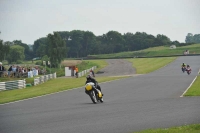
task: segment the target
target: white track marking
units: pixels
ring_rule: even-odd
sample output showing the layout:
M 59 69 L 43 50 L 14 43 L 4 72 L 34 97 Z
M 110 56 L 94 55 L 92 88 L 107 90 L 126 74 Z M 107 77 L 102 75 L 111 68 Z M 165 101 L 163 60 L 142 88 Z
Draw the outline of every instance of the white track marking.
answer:
M 57 92 L 49 93 L 51 94 L 46 94 L 39 96 L 34 97 L 21 100 L 10 102 L 2 104 L 0 104 L 0 107 L 2 105 L 6 105 L 19 102 L 29 100 L 38 98 L 46 96 L 55 94 L 68 91 L 78 89 L 85 87 L 83 86 L 79 87 L 70 89 Z M 116 80 L 120 80 L 121 79 L 117 79 L 109 81 L 99 83 L 99 84 L 111 82 Z
M 193 79 L 192 83 L 189 85 L 189 86 L 180 97 L 183 97 L 186 92 L 187 92 L 194 82 L 196 80 L 197 76 Z M 200 68 L 198 73 L 199 75 L 200 72 Z

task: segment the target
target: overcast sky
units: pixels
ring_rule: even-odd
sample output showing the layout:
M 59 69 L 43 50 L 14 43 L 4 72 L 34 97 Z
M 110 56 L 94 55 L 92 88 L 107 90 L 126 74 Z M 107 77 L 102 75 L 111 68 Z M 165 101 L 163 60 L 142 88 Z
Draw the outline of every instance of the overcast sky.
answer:
M 177 40 L 181 42 L 185 42 L 186 33 L 200 34 L 200 0 L 0 0 L 0 32 L 1 30 L 0 38 L 4 41 L 22 40 L 23 43 L 32 44 L 38 39 L 42 37 L 46 37 L 49 33 L 53 33 L 53 31 L 66 31 L 79 30 L 90 31 L 97 35 L 101 35 L 106 33 L 111 30 L 117 31 L 123 34 L 129 32 L 133 33 L 138 32 L 145 32 L 152 35 L 163 34 L 169 37 L 172 41 Z

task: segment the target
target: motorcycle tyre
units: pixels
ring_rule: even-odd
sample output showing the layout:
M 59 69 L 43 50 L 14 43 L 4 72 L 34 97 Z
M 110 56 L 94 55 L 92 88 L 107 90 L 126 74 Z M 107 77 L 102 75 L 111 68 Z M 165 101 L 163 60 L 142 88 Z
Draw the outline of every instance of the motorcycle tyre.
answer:
M 103 103 L 103 96 L 99 101 L 102 103 Z
M 185 69 L 183 67 L 182 70 L 183 74 L 185 71 Z
M 94 91 L 91 91 L 90 93 L 90 97 L 93 103 L 96 104 L 97 102 L 96 96 Z

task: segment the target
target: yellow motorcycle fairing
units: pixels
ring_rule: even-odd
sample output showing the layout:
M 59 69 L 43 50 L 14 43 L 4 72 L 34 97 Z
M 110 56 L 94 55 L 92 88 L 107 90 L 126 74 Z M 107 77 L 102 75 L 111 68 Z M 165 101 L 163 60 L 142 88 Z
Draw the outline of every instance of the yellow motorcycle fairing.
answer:
M 98 95 L 100 99 L 102 97 L 102 93 L 98 90 Z
M 88 84 L 85 86 L 86 91 L 87 90 L 88 91 L 92 90 L 92 85 Z

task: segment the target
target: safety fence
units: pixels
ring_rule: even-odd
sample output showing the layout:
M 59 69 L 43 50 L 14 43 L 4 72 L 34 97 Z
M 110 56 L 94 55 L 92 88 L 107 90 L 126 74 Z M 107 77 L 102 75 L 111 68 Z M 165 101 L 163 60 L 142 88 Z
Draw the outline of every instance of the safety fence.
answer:
M 89 72 L 91 71 L 89 70 L 94 70 L 98 67 L 94 66 L 91 68 L 78 73 L 78 77 L 81 77 L 85 75 Z
M 26 81 L 25 79 L 23 80 L 8 81 L 6 82 L 0 82 L 0 91 L 5 90 L 19 89 L 26 88 Z M 34 85 L 42 84 L 43 83 L 51 79 L 56 78 L 57 78 L 56 73 L 52 73 L 54 74 L 50 74 L 39 77 L 34 78 Z
M 42 76 L 35 78 L 34 79 L 34 86 L 40 84 L 41 84 L 51 79 L 56 78 L 57 78 L 56 73 L 52 73 L 54 74 L 50 74 Z
M 24 80 L 20 80 L 10 81 L 4 82 L 0 82 L 0 91 L 3 90 L 10 90 L 15 89 L 26 88 L 26 83 L 25 78 Z

